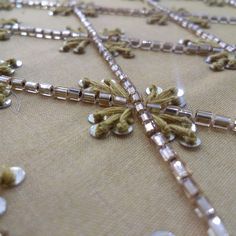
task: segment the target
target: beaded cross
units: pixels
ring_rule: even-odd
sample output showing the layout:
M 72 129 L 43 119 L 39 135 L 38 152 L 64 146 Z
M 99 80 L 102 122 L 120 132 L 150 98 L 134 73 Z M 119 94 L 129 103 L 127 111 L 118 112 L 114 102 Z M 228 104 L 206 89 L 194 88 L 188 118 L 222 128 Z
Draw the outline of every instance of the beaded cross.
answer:
M 87 32 L 68 29 L 62 31 L 37 28 L 21 25 L 15 19 L 1 20 L 0 40 L 8 40 L 13 33 L 25 36 L 52 39 L 61 39 L 65 41 L 60 51 L 66 52 L 73 48 L 73 53 L 84 54 L 86 45 L 93 43 L 114 74 L 119 83 L 112 80 L 105 80 L 100 83 L 86 79 L 79 81 L 79 88 L 69 88 L 47 84 L 27 81 L 23 79 L 18 79 L 10 76 L 21 63 L 13 59 L 0 62 L 1 107 L 8 106 L 7 102 L 10 89 L 24 91 L 65 100 L 81 101 L 100 105 L 107 108 L 89 115 L 88 120 L 94 124 L 89 131 L 91 135 L 98 138 L 105 137 L 112 131 L 115 135 L 128 135 L 133 129 L 134 116 L 138 117 L 144 127 L 145 133 L 157 147 L 161 157 L 169 166 L 176 179 L 183 189 L 189 199 L 193 202 L 197 213 L 207 222 L 209 235 L 222 236 L 228 236 L 226 228 L 213 207 L 193 179 L 185 164 L 167 142 L 175 135 L 180 139 L 180 143 L 188 147 L 198 146 L 200 142 L 196 135 L 196 128 L 195 124 L 228 130 L 236 131 L 236 121 L 226 117 L 203 111 L 197 111 L 194 118 L 190 111 L 182 108 L 185 104 L 182 91 L 174 88 L 163 91 L 154 85 L 147 89 L 145 99 L 141 96 L 131 81 L 116 62 L 114 56 L 121 55 L 125 58 L 133 58 L 135 54 L 131 53 L 131 48 L 139 48 L 146 50 L 203 55 L 208 55 L 206 62 L 210 64 L 210 68 L 215 71 L 221 71 L 225 69 L 236 69 L 235 55 L 236 47 L 207 32 L 202 28 L 208 28 L 209 24 L 205 17 L 192 15 L 182 9 L 174 10 L 164 7 L 153 0 L 147 0 L 148 4 L 152 6 L 153 10 L 134 10 L 120 9 L 116 10 L 109 8 L 99 7 L 92 4 L 77 3 L 72 1 L 67 4 L 60 4 L 46 1 L 40 2 L 16 0 L 11 2 L 5 1 L 0 4 L 0 9 L 9 10 L 15 7 L 34 7 L 46 9 L 50 9 L 50 15 L 66 15 L 75 14 L 80 20 Z M 111 31 L 105 29 L 101 37 L 86 17 L 94 17 L 103 12 L 127 15 L 147 17 L 147 23 L 165 25 L 170 20 L 200 37 L 203 41 L 180 40 L 176 45 L 167 42 L 161 43 L 156 41 L 133 39 L 127 37 L 118 29 Z M 220 23 L 225 20 L 235 25 L 235 18 L 228 19 L 224 17 L 219 19 Z M 236 6 L 235 0 L 223 2 L 232 6 Z M 12 181 L 16 180 L 13 175 Z M 2 177 L 3 182 L 7 179 Z

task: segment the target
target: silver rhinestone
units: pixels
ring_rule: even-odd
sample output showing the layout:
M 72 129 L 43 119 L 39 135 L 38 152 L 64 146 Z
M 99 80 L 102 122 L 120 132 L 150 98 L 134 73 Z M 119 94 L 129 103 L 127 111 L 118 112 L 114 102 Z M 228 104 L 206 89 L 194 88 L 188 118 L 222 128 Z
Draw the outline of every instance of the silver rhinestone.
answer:
M 143 40 L 141 43 L 141 49 L 146 50 L 150 50 L 152 46 L 152 41 Z
M 118 65 L 115 64 L 111 66 L 111 70 L 114 72 L 115 72 L 119 69 Z
M 175 152 L 170 146 L 166 145 L 160 149 L 160 153 L 162 157 L 164 160 L 165 161 L 170 161 L 176 158 L 177 154 Z
M 177 180 L 181 180 L 183 178 L 187 177 L 189 174 L 186 168 L 184 163 L 183 162 L 178 160 L 173 160 L 175 161 L 172 161 L 170 165 L 171 165 L 171 168 L 174 174 L 177 179 Z
M 11 167 L 10 169 L 13 173 L 15 177 L 15 180 L 13 184 L 11 185 L 13 186 L 17 186 L 22 183 L 25 179 L 26 175 L 25 171 L 20 167 Z
M 230 52 L 234 52 L 236 49 L 236 47 L 234 46 L 228 45 L 226 48 L 227 51 Z
M 153 41 L 153 43 L 151 49 L 153 51 L 160 51 L 161 49 L 161 42 L 157 41 Z
M 1 216 L 6 212 L 7 208 L 7 203 L 5 199 L 1 197 L 0 198 L 0 216 Z
M 159 132 L 160 133 L 157 133 L 152 136 L 151 137 L 151 138 L 155 144 L 156 144 L 158 148 L 160 148 L 166 144 L 166 139 L 163 135 L 163 134 Z

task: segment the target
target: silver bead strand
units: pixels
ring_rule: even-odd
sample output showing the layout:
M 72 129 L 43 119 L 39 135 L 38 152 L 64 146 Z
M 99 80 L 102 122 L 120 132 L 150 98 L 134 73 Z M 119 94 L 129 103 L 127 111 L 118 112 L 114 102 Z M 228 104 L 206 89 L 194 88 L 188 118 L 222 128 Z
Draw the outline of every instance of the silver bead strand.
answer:
M 156 8 L 156 10 L 159 10 L 166 14 L 172 21 L 184 28 L 189 30 L 194 33 L 197 37 L 202 37 L 200 38 L 207 39 L 213 41 L 219 45 L 220 47 L 229 52 L 235 52 L 236 50 L 235 46 L 233 45 L 231 45 L 225 42 L 216 36 L 211 34 L 204 30 L 199 26 L 195 24 L 194 24 L 177 13 L 171 10 L 170 9 L 159 4 L 154 0 L 147 0 L 147 3 L 151 6 Z

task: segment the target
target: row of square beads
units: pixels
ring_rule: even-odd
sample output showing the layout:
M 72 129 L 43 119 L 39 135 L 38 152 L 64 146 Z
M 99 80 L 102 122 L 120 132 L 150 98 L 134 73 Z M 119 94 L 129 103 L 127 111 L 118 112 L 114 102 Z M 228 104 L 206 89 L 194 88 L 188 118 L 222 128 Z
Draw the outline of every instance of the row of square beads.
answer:
M 197 17 L 198 17 L 204 20 L 207 20 L 211 22 L 212 23 L 228 24 L 236 24 L 236 17 L 219 16 L 211 16 L 205 15 L 195 14 L 191 15 Z
M 154 13 L 154 11 L 153 10 L 141 9 L 118 8 L 114 8 L 104 7 L 94 5 L 95 9 L 101 14 L 119 15 L 130 16 L 143 16 L 145 17 L 150 15 Z M 64 4 L 60 4 L 59 2 L 47 1 L 43 0 L 45 1 L 19 0 L 14 0 L 10 2 L 18 8 L 24 7 L 28 7 L 46 9 L 50 9 L 55 7 L 64 6 L 70 6 L 72 5 Z M 214 23 L 221 23 L 226 24 L 224 23 L 232 24 L 236 24 L 236 20 L 235 17 L 230 18 L 224 17 L 220 17 L 214 16 L 210 17 L 206 15 L 194 15 L 208 20 L 209 20 Z M 235 5 L 235 1 L 230 0 L 232 1 L 228 1 L 230 5 Z
M 95 10 L 99 13 L 102 14 L 116 15 L 131 16 L 141 16 L 145 17 L 150 15 L 154 12 L 152 10 L 142 9 L 117 8 L 105 7 L 102 6 L 94 5 Z M 44 9 L 49 9 L 62 6 L 68 7 L 66 6 L 74 6 L 77 4 L 76 1 L 71 3 L 72 4 L 61 4 L 60 2 L 54 1 L 44 1 L 46 0 L 41 1 L 33 0 L 35 1 L 29 0 L 11 0 L 12 4 L 19 8 L 24 7 L 28 7 Z M 86 8 L 86 4 L 83 6 L 82 4 L 80 7 L 82 11 L 85 6 Z
M 161 156 L 165 162 L 169 163 L 171 169 L 177 181 L 183 189 L 187 197 L 192 201 L 195 208 L 195 211 L 200 218 L 204 218 L 207 222 L 209 227 L 208 233 L 212 236 L 228 236 L 227 230 L 226 230 L 224 225 L 220 218 L 216 214 L 216 212 L 214 208 L 207 198 L 204 195 L 196 183 L 187 169 L 185 163 L 181 161 L 175 151 L 168 145 L 166 143 L 165 137 L 161 133 L 157 132 L 151 136 L 152 141 L 153 141 L 158 149 Z
M 102 7 L 104 6 L 93 5 L 98 13 L 103 14 L 114 15 L 131 16 L 146 17 L 152 14 L 153 12 L 153 10 L 142 9 L 138 9 L 122 8 Z
M 37 8 L 48 9 L 63 6 L 74 6 L 76 5 L 76 1 L 71 4 L 61 4 L 60 2 L 54 1 L 44 1 L 46 0 L 41 1 L 33 0 L 35 1 L 29 0 L 11 0 L 10 2 L 17 7 L 28 7 Z M 119 8 L 115 8 L 105 7 L 94 5 L 95 9 L 100 13 L 105 14 L 127 15 L 132 16 L 146 16 L 151 14 L 149 13 L 153 12 L 151 10 L 149 11 L 144 9 L 138 10 L 140 9 Z M 81 5 L 81 9 L 83 10 L 83 5 Z
M 15 78 L 4 76 L 0 76 L 0 83 L 7 84 L 5 85 L 10 85 L 13 90 L 20 91 L 25 91 L 29 93 L 36 94 L 40 94 L 44 96 L 50 97 L 54 97 L 58 99 L 63 100 L 81 101 L 86 103 L 97 104 L 103 107 L 116 106 L 128 106 L 128 101 L 126 98 L 118 96 L 114 96 L 110 94 L 100 92 L 96 92 L 85 90 L 78 88 L 70 88 L 59 86 L 54 86 L 50 84 L 27 81 L 23 79 Z
M 129 16 L 148 16 L 156 12 L 152 10 L 142 9 L 118 8 L 104 7 L 102 6 L 94 5 L 94 6 L 96 10 L 97 11 L 102 14 L 120 15 Z M 35 1 L 29 0 L 11 0 L 10 2 L 17 7 L 28 7 L 37 8 L 48 9 L 63 6 L 72 6 L 76 4 L 76 2 L 72 2 L 72 4 L 61 4 L 60 2 L 54 1 L 50 1 L 42 0 L 44 1 L 33 0 Z M 200 15 L 201 18 L 211 20 L 211 17 L 213 22 L 216 22 L 216 16 L 208 17 L 206 15 L 202 16 Z M 224 23 L 226 22 L 231 23 L 230 19 L 226 21 L 225 17 L 222 17 L 222 20 L 217 20 L 217 22 Z M 230 5 L 234 6 L 236 5 L 236 1 L 232 0 L 227 0 L 229 1 L 225 1 Z M 234 20 L 233 18 L 232 22 L 236 22 Z M 83 6 L 80 7 L 83 9 Z M 198 16 L 200 16 L 199 15 L 195 15 Z
M 212 112 L 200 110 L 196 111 L 195 116 L 194 116 L 192 111 L 185 109 L 183 109 L 177 106 L 167 106 L 169 107 L 165 108 L 164 113 L 179 116 L 185 116 L 194 120 L 196 125 L 214 128 L 227 130 L 231 130 L 236 132 L 236 119 L 232 119 L 229 117 L 212 113 Z
M 202 29 L 202 28 L 188 20 L 183 17 L 179 16 L 178 14 L 172 13 L 171 12 L 170 16 L 174 21 L 182 27 L 193 32 L 196 36 L 200 37 L 205 40 L 209 40 L 213 41 L 218 44 L 221 48 L 227 50 L 225 51 L 231 52 L 236 51 L 236 50 L 235 46 L 228 44 L 216 36 Z
M 224 116 L 216 114 L 211 113 L 213 112 L 203 111 L 200 110 L 196 112 L 195 117 L 195 122 L 198 126 L 199 125 L 207 127 L 218 128 L 227 130 L 231 130 L 236 131 L 236 119 L 234 119 L 234 120 L 229 117 Z
M 59 40 L 63 40 L 71 37 L 76 38 L 80 37 L 81 38 L 87 38 L 87 34 L 81 33 L 73 32 L 69 30 L 60 30 L 44 29 L 37 27 L 26 26 L 17 24 L 13 24 L 15 25 L 5 25 L 1 26 L 0 24 L 0 28 L 2 28 L 6 29 L 10 31 L 14 34 L 18 35 L 34 37 L 39 38 L 52 39 Z
M 43 1 L 33 0 L 35 1 L 29 0 L 10 0 L 11 4 L 15 5 L 18 8 L 24 7 L 37 8 L 48 9 L 61 6 L 63 5 L 57 1 L 49 1 L 41 0 Z
M 200 189 L 195 182 L 191 176 L 191 175 L 187 169 L 185 163 L 181 161 L 176 152 L 168 145 L 166 140 L 163 134 L 156 131 L 156 127 L 148 117 L 146 112 L 139 103 L 138 106 L 138 110 L 140 114 L 140 119 L 144 124 L 148 135 L 156 146 L 161 156 L 165 162 L 169 163 L 171 170 L 178 182 L 182 187 L 188 198 L 190 198 L 196 208 L 195 210 L 198 214 L 199 217 L 204 217 L 208 221 L 208 225 L 213 228 L 215 233 L 226 231 L 223 224 L 218 216 L 216 216 L 215 211 L 209 201 L 202 193 Z M 223 235 L 227 235 L 227 234 L 221 234 Z M 222 235 L 220 234 L 216 234 L 217 235 Z
M 125 97 L 116 96 L 106 93 L 98 92 L 100 93 L 95 93 L 90 91 L 73 88 L 59 87 L 55 87 L 49 84 L 42 84 L 35 82 L 26 81 L 22 79 L 12 79 L 11 77 L 1 76 L 0 78 L 0 82 L 11 85 L 13 90 L 24 90 L 30 93 L 39 93 L 46 96 L 53 96 L 59 99 L 66 100 L 66 99 L 79 101 L 81 100 L 88 103 L 97 103 L 101 106 L 105 107 L 114 106 L 128 106 L 128 101 Z M 203 111 L 198 110 L 195 115 L 195 122 L 197 125 L 236 131 L 236 120 L 232 120 L 231 118 L 220 115 L 216 115 L 211 112 Z M 165 114 L 168 114 L 180 116 L 185 116 L 194 119 L 192 112 L 188 110 L 175 106 L 168 106 L 164 111 Z M 140 115 L 140 117 L 142 122 L 144 123 L 152 118 L 145 112 Z M 149 122 L 146 126 L 147 131 L 152 127 Z M 147 108 L 148 107 L 153 104 L 148 104 Z M 158 107 L 159 111 L 161 108 L 159 105 Z M 138 107 L 140 110 L 140 103 Z M 130 87 L 129 90 L 134 88 Z
M 223 50 L 220 48 L 213 47 L 209 45 L 203 45 L 199 46 L 195 45 L 189 45 L 185 46 L 181 44 L 175 44 L 168 42 L 163 43 L 159 41 L 143 40 L 125 37 L 121 37 L 120 41 L 128 43 L 130 47 L 137 49 L 159 51 L 170 53 L 172 52 L 178 54 L 193 54 L 206 55 L 212 52 L 219 52 Z M 62 40 L 69 38 L 82 38 L 87 39 L 87 34 L 83 33 L 79 33 L 68 30 L 62 30 L 44 29 L 36 27 L 27 26 L 17 24 L 13 25 L 5 25 L 0 27 L 8 30 L 17 35 L 28 36 L 32 37 L 49 39 Z M 106 41 L 109 39 L 105 36 L 101 36 L 102 41 Z
M 49 84 L 42 84 L 35 82 L 26 81 L 22 79 L 12 79 L 11 77 L 1 76 L 0 78 L 0 82 L 11 85 L 13 90 L 24 90 L 30 93 L 39 93 L 45 96 L 53 96 L 59 99 L 66 100 L 66 99 L 79 101 L 81 100 L 84 102 L 95 104 L 97 103 L 101 106 L 105 107 L 114 106 L 128 106 L 128 101 L 126 98 L 118 96 L 114 96 L 110 94 L 101 92 L 97 93 L 90 91 L 78 89 L 77 88 L 55 87 Z M 195 122 L 197 125 L 209 127 L 218 128 L 227 130 L 228 129 L 236 131 L 236 120 L 232 121 L 229 117 L 219 115 L 215 115 L 211 112 L 203 111 L 196 111 Z M 175 106 L 168 106 L 164 111 L 164 113 L 173 115 L 184 116 L 188 117 L 193 119 L 193 115 L 191 111 Z M 140 116 L 143 123 L 151 119 L 150 115 L 144 113 L 140 115 Z M 146 130 L 152 129 L 151 123 L 146 124 Z M 134 88 L 130 87 L 129 90 L 134 90 Z M 147 108 L 148 107 L 153 104 L 148 104 Z M 158 107 L 159 111 L 161 108 L 159 105 Z M 127 81 L 125 84 L 127 85 Z
M 203 39 L 207 39 L 213 41 L 219 45 L 222 48 L 229 52 L 233 52 L 236 51 L 236 47 L 225 42 L 216 36 L 212 34 L 211 34 L 204 30 L 199 26 L 195 24 L 183 17 L 182 16 L 166 7 L 162 6 L 159 4 L 154 0 L 148 0 L 148 3 L 152 6 L 156 8 L 158 10 L 162 11 L 167 15 L 169 16 L 171 20 L 172 20 L 176 23 L 182 27 L 187 29 L 194 33 L 197 36 L 202 38 Z
M 205 55 L 214 52 L 219 52 L 223 50 L 219 47 L 213 47 L 208 44 L 206 44 L 199 46 L 190 44 L 190 45 L 185 46 L 181 44 L 180 43 L 176 44 L 169 42 L 164 42 L 147 40 L 143 40 L 132 38 L 120 39 L 129 43 L 130 47 L 137 49 L 138 48 L 145 50 L 160 51 L 170 53 L 172 52 L 178 54 L 194 54 Z
M 93 28 L 84 15 L 78 8 L 75 8 L 75 13 L 88 31 L 91 37 L 99 52 L 103 57 L 110 67 L 112 71 L 120 81 L 123 88 L 127 91 L 131 98 L 134 105 L 136 111 L 138 115 L 146 114 L 148 120 L 145 123 L 143 122 L 144 127 L 148 136 L 151 137 L 155 134 L 157 130 L 157 126 L 153 119 L 151 115 L 145 108 L 142 102 L 141 103 L 141 98 L 138 92 L 135 87 L 130 80 L 129 80 L 120 67 L 116 62 L 110 53 L 106 49 L 97 33 Z M 185 166 L 182 161 L 178 158 L 174 158 L 171 165 L 172 170 L 175 174 L 176 178 L 180 181 L 184 178 L 189 178 L 188 172 L 185 168 Z M 206 201 L 196 201 L 196 203 L 203 214 L 206 214 L 206 209 L 210 204 L 204 196 L 198 196 L 203 198 Z M 216 217 L 215 214 L 208 220 L 211 221 Z M 216 224 L 217 229 L 213 231 L 217 233 L 219 228 Z M 222 223 L 219 227 L 224 227 Z M 161 132 L 157 133 L 162 136 Z M 166 145 L 165 142 L 163 142 L 163 145 Z M 207 205 L 204 204 L 207 202 Z

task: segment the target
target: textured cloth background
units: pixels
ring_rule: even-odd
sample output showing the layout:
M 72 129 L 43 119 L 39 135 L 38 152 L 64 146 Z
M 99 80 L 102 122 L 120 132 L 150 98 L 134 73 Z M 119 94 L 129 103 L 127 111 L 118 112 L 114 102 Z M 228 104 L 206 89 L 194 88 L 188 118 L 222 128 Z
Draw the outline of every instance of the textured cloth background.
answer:
M 15 189 L 5 191 L 1 193 L 7 200 L 9 205 L 8 213 L 0 219 L 0 228 L 7 228 L 13 236 L 125 236 L 149 236 L 154 230 L 170 230 L 178 236 L 206 236 L 206 227 L 195 215 L 191 206 L 167 168 L 143 133 L 142 127 L 137 123 L 133 134 L 125 139 L 112 136 L 105 140 L 96 140 L 91 138 L 88 133 L 89 126 L 86 115 L 100 108 L 93 106 L 64 101 L 22 93 L 16 93 L 22 109 L 15 113 L 17 100 L 13 98 L 13 108 L 0 111 L 1 148 L 1 164 L 24 166 L 27 173 L 27 179 L 24 184 Z M 215 73 L 209 70 L 202 57 L 153 52 L 145 52 L 137 50 L 135 59 L 129 60 L 121 58 L 117 59 L 140 91 L 144 91 L 147 86 L 153 83 L 164 88 L 177 85 L 182 86 L 186 92 L 186 98 L 190 107 L 194 110 L 199 108 L 234 117 L 236 108 L 236 76 L 234 71 Z M 0 57 L 4 59 L 15 57 L 23 60 L 24 66 L 18 70 L 16 75 L 30 81 L 48 82 L 54 85 L 77 86 L 77 81 L 84 77 L 99 81 L 105 78 L 113 78 L 107 66 L 92 46 L 86 50 L 86 54 L 81 56 L 70 53 L 59 53 L 58 50 L 63 42 L 14 36 L 10 41 L 0 43 Z M 231 235 L 236 236 L 236 166 L 235 155 L 236 151 L 235 134 L 210 130 L 202 128 L 199 133 L 202 140 L 202 147 L 195 151 L 188 151 L 176 144 L 174 146 L 193 172 L 194 177 L 206 193 L 224 221 Z M 166 26 L 147 25 L 144 18 L 110 16 L 101 16 L 91 20 L 99 31 L 106 27 L 110 28 L 121 27 L 129 36 L 166 41 L 175 42 L 180 38 L 195 38 L 191 34 L 171 22 Z M 10 12 L 0 12 L 2 18 L 16 17 L 24 23 L 34 26 L 61 29 L 68 25 L 78 27 L 80 22 L 74 17 L 49 17 L 46 10 L 18 9 Z M 193 12 L 220 15 L 235 16 L 236 10 L 229 7 L 220 8 L 208 7 L 201 2 L 163 1 L 168 6 L 185 7 Z M 224 25 L 212 25 L 210 31 L 218 35 L 230 43 L 236 43 L 236 26 Z M 142 8 L 143 4 L 137 1 L 123 1 L 97 0 L 96 3 L 108 6 L 124 6 Z

